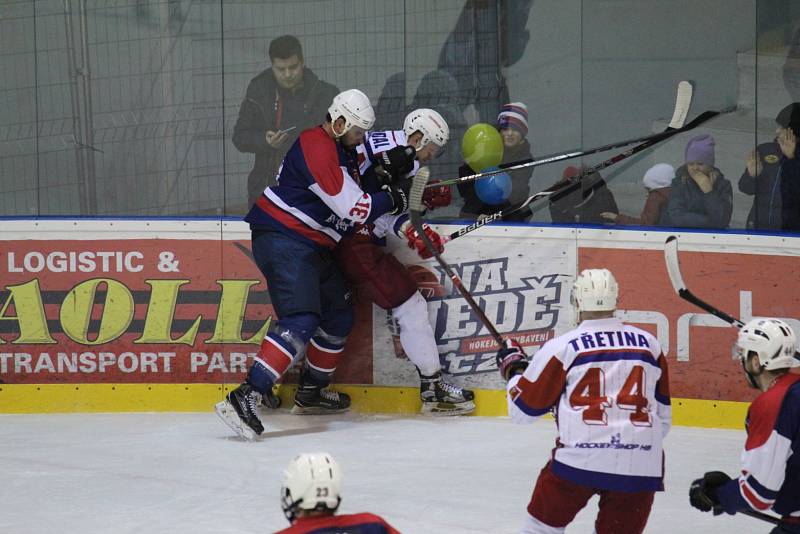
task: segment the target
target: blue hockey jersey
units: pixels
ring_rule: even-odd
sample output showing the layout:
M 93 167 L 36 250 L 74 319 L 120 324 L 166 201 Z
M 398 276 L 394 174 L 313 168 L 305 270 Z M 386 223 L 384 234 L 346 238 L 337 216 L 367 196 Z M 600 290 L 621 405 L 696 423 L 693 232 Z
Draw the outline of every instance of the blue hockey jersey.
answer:
M 329 136 L 322 127 L 318 126 L 304 131 L 290 148 L 280 167 L 277 184 L 266 189 L 245 218 L 253 229 L 265 228 L 277 230 L 325 248 L 333 248 L 343 235 L 351 231 L 355 224 L 372 222 L 393 208 L 393 203 L 389 194 L 384 192 L 366 193 L 360 188 L 356 151 L 345 151 L 342 146 Z

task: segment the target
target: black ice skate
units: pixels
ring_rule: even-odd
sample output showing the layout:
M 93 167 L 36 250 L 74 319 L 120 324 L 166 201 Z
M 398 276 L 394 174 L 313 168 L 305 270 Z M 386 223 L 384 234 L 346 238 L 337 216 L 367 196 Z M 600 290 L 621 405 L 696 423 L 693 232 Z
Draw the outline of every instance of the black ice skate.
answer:
M 348 411 L 351 403 L 350 395 L 326 389 L 313 384 L 301 384 L 296 393 L 292 410 L 293 414 L 313 415 L 314 414 L 330 414 Z
M 420 375 L 420 394 L 422 402 L 421 413 L 435 415 L 462 415 L 472 413 L 476 408 L 474 402 L 474 392 L 468 389 L 461 388 L 444 380 L 440 371 L 430 376 Z
M 215 405 L 215 410 L 218 415 L 227 425 L 244 439 L 253 440 L 265 430 L 257 415 L 258 394 L 249 384 L 244 383 L 229 393 L 224 400 Z

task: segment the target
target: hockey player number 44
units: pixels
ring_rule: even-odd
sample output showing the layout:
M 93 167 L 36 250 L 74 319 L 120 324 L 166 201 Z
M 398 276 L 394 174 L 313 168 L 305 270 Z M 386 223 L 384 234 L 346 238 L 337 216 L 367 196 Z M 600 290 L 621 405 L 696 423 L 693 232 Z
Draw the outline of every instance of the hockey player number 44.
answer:
M 607 409 L 613 406 L 614 397 L 605 395 L 605 375 L 602 368 L 589 368 L 575 386 L 569 397 L 570 406 L 574 409 L 583 409 L 582 418 L 584 423 L 590 425 L 607 425 Z M 634 426 L 652 426 L 652 422 L 648 408 L 649 404 L 647 397 L 643 394 L 646 377 L 644 368 L 640 365 L 636 365 L 632 369 L 616 396 L 616 402 L 618 407 L 623 410 L 633 411 L 628 418 Z

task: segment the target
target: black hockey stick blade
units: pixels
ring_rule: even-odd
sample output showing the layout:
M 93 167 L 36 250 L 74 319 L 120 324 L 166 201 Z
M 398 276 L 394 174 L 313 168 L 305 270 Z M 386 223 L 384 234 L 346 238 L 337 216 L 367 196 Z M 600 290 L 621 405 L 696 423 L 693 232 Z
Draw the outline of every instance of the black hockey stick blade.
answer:
M 677 294 L 682 298 L 713 315 L 738 328 L 745 326 L 742 321 L 722 311 L 701 299 L 692 293 L 686 286 L 681 273 L 678 252 L 678 240 L 676 236 L 669 236 L 665 242 L 664 251 L 666 267 L 672 285 Z
M 430 173 L 428 167 L 423 167 L 413 176 L 409 199 L 410 206 L 409 213 L 410 222 L 428 250 L 436 260 L 478 318 L 501 348 L 504 344 L 504 339 L 465 287 L 458 276 L 440 255 L 436 248 L 425 233 L 421 218 L 421 214 L 423 209 L 422 198 Z

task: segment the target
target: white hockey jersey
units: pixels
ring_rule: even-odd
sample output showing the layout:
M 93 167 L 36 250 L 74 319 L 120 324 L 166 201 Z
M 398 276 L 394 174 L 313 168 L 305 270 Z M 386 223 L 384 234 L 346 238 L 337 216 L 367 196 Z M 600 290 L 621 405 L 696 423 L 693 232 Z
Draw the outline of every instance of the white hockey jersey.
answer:
M 624 324 L 617 319 L 584 320 L 577 328 L 547 342 L 533 357 L 524 374 L 512 377 L 507 386 L 510 417 L 516 422 L 528 422 L 554 409 L 559 435 L 552 456 L 552 470 L 559 477 L 585 486 L 616 491 L 663 491 L 663 458 L 662 441 L 672 424 L 667 364 L 658 340 L 646 331 Z

